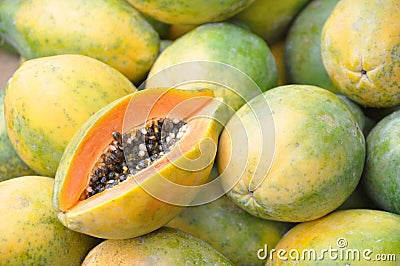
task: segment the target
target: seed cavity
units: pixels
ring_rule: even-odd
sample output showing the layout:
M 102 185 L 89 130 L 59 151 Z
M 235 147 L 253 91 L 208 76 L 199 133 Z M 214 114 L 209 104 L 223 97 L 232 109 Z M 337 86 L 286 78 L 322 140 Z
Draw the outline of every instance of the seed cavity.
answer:
M 148 167 L 171 151 L 178 141 L 184 137 L 187 126 L 185 122 L 177 118 L 160 118 L 156 119 L 152 119 L 146 123 L 146 127 L 136 128 L 128 132 L 122 134 L 119 132 L 112 132 L 112 140 L 98 159 L 89 175 L 89 185 L 82 194 L 80 199 L 83 200 L 109 189 L 130 178 L 140 171 Z

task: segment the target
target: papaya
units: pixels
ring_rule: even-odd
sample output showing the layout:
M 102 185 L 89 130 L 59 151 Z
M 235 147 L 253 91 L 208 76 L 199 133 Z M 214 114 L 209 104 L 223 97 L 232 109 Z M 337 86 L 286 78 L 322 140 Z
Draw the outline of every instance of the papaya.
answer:
M 39 0 L 21 1 L 7 0 L 0 3 L 0 33 L 7 41 L 13 45 L 21 56 L 27 59 L 64 54 L 81 54 L 95 58 L 115 68 L 135 83 L 141 82 L 150 68 L 158 53 L 159 43 L 159 35 L 145 18 L 135 9 L 124 0 L 105 0 L 95 1 L 75 0 L 67 1 L 51 0 L 44 2 Z
M 0 182 L 5 180 L 22 176 L 33 175 L 36 173 L 28 167 L 21 159 L 16 152 L 8 136 L 6 129 L 6 124 L 4 118 L 4 91 L 0 89 Z
M 225 103 L 232 109 L 236 110 L 248 100 L 277 85 L 278 78 L 277 67 L 273 56 L 267 44 L 258 36 L 240 27 L 228 22 L 202 24 L 176 40 L 161 53 L 151 68 L 146 81 L 146 88 L 159 87 L 159 76 L 163 80 L 168 78 L 171 82 L 170 86 L 185 83 L 187 89 L 202 87 L 212 88 L 216 96 L 223 98 Z M 185 88 L 181 84 L 180 88 Z
M 257 251 L 266 245 L 273 249 L 283 235 L 293 226 L 292 224 L 262 219 L 249 214 L 240 208 L 225 195 L 212 202 L 196 206 L 188 206 L 176 217 L 169 222 L 166 226 L 178 229 L 199 238 L 208 243 L 232 261 L 236 265 L 264 265 L 265 261 L 258 256 Z
M 281 238 L 274 250 L 269 250 L 269 259 L 266 266 L 277 265 L 350 265 L 354 266 L 373 265 L 398 265 L 397 257 L 400 253 L 400 215 L 379 210 L 357 209 L 336 211 L 328 215 L 313 221 L 305 222 L 299 224 L 295 226 Z
M 253 32 L 265 40 L 270 45 L 285 37 L 292 21 L 309 0 L 283 0 L 279 1 L 271 0 L 256 0 L 248 7 L 231 18 L 231 20 L 244 24 Z
M 212 167 L 216 152 L 218 137 L 222 127 L 213 118 L 222 105 L 221 99 L 215 99 L 211 89 L 186 90 L 163 88 L 154 88 L 139 91 L 123 97 L 109 104 L 97 112 L 78 130 L 69 143 L 62 157 L 56 173 L 53 197 L 53 207 L 57 210 L 60 221 L 70 229 L 97 237 L 109 239 L 125 239 L 145 234 L 160 228 L 182 211 L 201 190 L 201 185 L 206 182 Z
M 355 103 L 347 97 L 343 95 L 338 94 L 339 98 L 341 98 L 346 104 L 350 111 L 355 117 L 361 130 L 364 130 L 366 121 L 366 117 L 364 114 L 364 113 L 359 105 Z
M 363 170 L 365 158 L 365 140 L 357 121 L 344 102 L 335 94 L 327 90 L 309 85 L 285 85 L 270 90 L 255 98 L 239 109 L 227 124 L 221 135 L 218 148 L 217 161 L 222 184 L 231 200 L 251 214 L 266 219 L 290 222 L 303 222 L 319 218 L 331 212 L 341 205 L 351 194 L 359 182 Z
M 378 122 L 371 130 L 367 137 L 367 152 L 366 163 L 364 173 L 362 180 L 362 184 L 365 188 L 368 195 L 373 200 L 375 204 L 384 210 L 400 214 L 400 171 L 399 173 L 400 155 L 399 137 L 400 129 L 400 111 L 395 111 Z
M 4 103 L 7 132 L 11 142 L 18 155 L 32 170 L 41 175 L 54 177 L 60 159 L 64 150 L 73 134 L 88 118 L 105 105 L 123 96 L 136 91 L 136 87 L 122 74 L 108 65 L 88 56 L 78 55 L 70 55 L 66 54 L 33 59 L 25 61 L 11 77 L 5 89 Z
M 249 6 L 255 0 L 229 0 L 223 1 L 211 0 L 193 0 L 189 2 L 185 1 L 173 1 L 151 0 L 127 0 L 127 2 L 134 6 L 139 11 L 162 22 L 170 24 L 195 24 L 197 25 L 210 22 L 216 22 L 224 20 L 239 12 Z
M 313 0 L 306 5 L 295 18 L 288 31 L 285 46 L 285 63 L 289 83 L 313 85 L 338 93 L 339 91 L 331 80 L 323 64 L 321 54 L 321 35 L 323 26 L 335 6 L 339 0 Z
M 358 104 L 351 100 L 346 96 L 341 94 L 337 94 L 347 105 L 352 114 L 356 117 L 358 124 L 364 135 L 364 137 L 368 135 L 370 131 L 376 123 L 375 119 L 370 118 L 365 110 L 366 109 L 362 107 Z
M 66 228 L 58 221 L 56 212 L 51 208 L 51 199 L 54 179 L 50 177 L 36 176 L 23 176 L 0 182 L 0 224 L 1 230 L 0 253 L 0 260 L 2 265 L 80 265 L 88 252 L 102 240 L 72 231 Z
M 217 266 L 224 265 L 234 265 L 232 262 L 205 242 L 187 233 L 171 228 L 163 227 L 153 232 L 135 238 L 120 240 L 106 240 L 91 250 L 83 261 L 82 266 L 109 265 L 158 265 L 162 266 L 175 265 L 213 265 Z
M 400 10 L 400 2 L 396 0 L 367 1 L 361 0 L 341 0 L 336 5 L 324 25 L 321 35 L 321 53 L 324 66 L 333 83 L 341 93 L 363 106 L 385 108 L 400 105 L 400 98 L 398 94 L 400 87 L 399 79 L 400 75 L 400 59 L 399 55 L 400 43 L 400 21 L 398 17 Z

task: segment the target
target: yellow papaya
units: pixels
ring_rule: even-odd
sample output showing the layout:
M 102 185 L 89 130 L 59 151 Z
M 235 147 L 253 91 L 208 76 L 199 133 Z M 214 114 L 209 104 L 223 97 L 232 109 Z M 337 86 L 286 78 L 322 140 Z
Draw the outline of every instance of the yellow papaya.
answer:
M 81 54 L 95 58 L 111 66 L 119 71 L 136 83 L 142 80 L 157 56 L 159 47 L 159 35 L 140 13 L 125 1 L 121 0 L 104 0 L 96 1 L 74 0 L 65 1 L 55 0 L 43 1 L 37 0 L 21 1 L 8 0 L 0 2 L 0 34 L 15 47 L 21 56 L 27 59 L 62 54 Z
M 148 233 L 164 225 L 181 211 L 185 205 L 189 205 L 199 191 L 197 186 L 206 182 L 212 166 L 216 152 L 217 141 L 221 127 L 212 119 L 222 103 L 214 98 L 211 90 L 185 90 L 161 88 L 143 90 L 126 96 L 107 105 L 91 117 L 72 138 L 64 153 L 57 170 L 53 195 L 53 205 L 61 222 L 70 229 L 98 237 L 110 239 L 122 239 L 134 237 Z
M 332 12 L 326 21 L 322 30 L 321 41 L 321 53 L 323 63 L 331 79 L 341 93 L 363 106 L 385 108 L 400 105 L 400 98 L 398 92 L 400 88 L 400 22 L 399 18 L 400 4 L 399 0 L 380 0 L 376 1 L 354 0 L 341 0 L 335 6 Z
M 136 91 L 136 87 L 122 74 L 108 65 L 90 57 L 81 55 L 57 55 L 27 60 L 20 66 L 10 79 L 5 90 L 4 104 L 7 133 L 14 148 L 23 161 L 32 169 L 39 174 L 54 177 L 61 156 L 70 139 L 77 130 L 88 118 L 105 105 L 123 96 Z

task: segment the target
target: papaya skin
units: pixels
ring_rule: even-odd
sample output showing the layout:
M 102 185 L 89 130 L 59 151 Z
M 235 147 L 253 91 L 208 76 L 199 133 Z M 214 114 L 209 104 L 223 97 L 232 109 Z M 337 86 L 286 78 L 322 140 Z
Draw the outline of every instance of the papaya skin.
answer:
M 364 114 L 364 113 L 359 105 L 351 100 L 347 97 L 343 95 L 338 94 L 338 97 L 342 99 L 344 101 L 351 112 L 355 117 L 361 130 L 364 132 L 366 125 L 366 118 Z
M 228 22 L 221 22 L 219 23 L 211 23 L 200 25 L 175 41 L 164 50 L 156 60 L 149 72 L 147 85 L 151 84 L 152 76 L 156 76 L 160 72 L 177 64 L 197 61 L 216 62 L 229 65 L 237 69 L 254 81 L 257 86 L 253 87 L 236 85 L 234 92 L 215 84 L 208 84 L 208 86 L 215 85 L 212 88 L 216 97 L 221 97 L 228 106 L 236 110 L 248 100 L 277 85 L 278 79 L 278 72 L 275 60 L 269 48 L 263 40 L 258 36 L 240 27 Z M 192 85 L 194 88 L 203 86 L 200 82 L 194 83 L 187 84 Z M 231 82 L 236 82 L 232 77 Z
M 284 234 L 291 228 L 292 224 L 262 219 L 249 214 L 235 204 L 228 197 L 224 196 L 212 202 L 198 206 L 191 206 L 184 209 L 179 215 L 169 222 L 166 226 L 179 229 L 203 240 L 211 245 L 231 260 L 236 265 L 264 265 L 265 261 L 258 259 L 256 251 L 266 244 L 271 248 L 275 246 Z
M 50 177 L 36 176 L 21 176 L 13 179 L 0 182 L 0 224 L 1 230 L 0 253 L 0 260 L 2 265 L 66 265 L 70 266 L 79 265 L 90 250 L 101 241 L 100 240 L 89 236 L 72 231 L 66 228 L 58 221 L 56 212 L 51 207 L 51 199 L 54 179 Z
M 305 84 L 318 86 L 338 94 L 338 90 L 334 85 L 324 67 L 321 56 L 321 34 L 323 26 L 335 6 L 339 0 L 313 0 L 303 8 L 293 21 L 288 31 L 285 46 L 285 60 L 286 64 L 288 81 L 293 84 Z
M 342 0 L 337 4 L 323 27 L 321 38 L 321 52 L 323 63 L 331 79 L 340 92 L 361 105 L 368 107 L 379 107 L 383 108 L 392 107 L 400 104 L 400 84 L 399 80 L 400 74 L 400 21 L 398 17 L 400 10 L 400 2 L 396 0 L 367 1 L 359 0 Z
M 191 235 L 175 229 L 163 227 L 146 235 L 130 239 L 120 240 L 106 240 L 91 250 L 82 264 L 82 266 L 123 265 L 158 265 L 162 266 L 175 265 L 234 265 L 224 256 L 209 245 L 201 240 Z
M 208 98 L 199 111 L 190 106 L 191 111 L 183 110 L 184 115 L 190 117 L 191 113 L 201 112 L 211 106 L 210 116 L 216 107 L 210 103 L 213 95 L 211 90 L 186 91 L 162 89 L 149 89 L 128 95 L 115 101 L 102 109 L 90 118 L 74 136 L 70 142 L 62 158 L 56 174 L 53 196 L 53 206 L 58 212 L 60 221 L 70 229 L 98 237 L 110 239 L 123 239 L 138 236 L 152 231 L 162 226 L 182 211 L 183 206 L 176 204 L 171 204 L 169 200 L 179 199 L 189 204 L 194 197 L 196 192 L 187 192 L 183 195 L 175 188 L 164 190 L 160 178 L 164 178 L 176 184 L 187 186 L 200 185 L 206 181 L 211 170 L 215 154 L 212 145 L 216 145 L 221 127 L 212 120 L 205 119 L 188 122 L 186 133 L 188 137 L 184 137 L 179 144 L 180 152 L 177 148 L 166 158 L 162 158 L 149 167 L 136 174 L 134 178 L 123 182 L 111 189 L 93 196 L 83 201 L 78 200 L 88 183 L 88 174 L 104 149 L 112 139 L 112 132 L 116 131 L 121 132 L 126 125 L 131 126 L 143 123 L 146 118 L 140 110 L 148 110 L 148 106 L 159 100 L 152 110 L 149 117 L 164 117 L 180 103 L 194 97 L 204 97 Z M 160 193 L 167 197 L 167 201 L 147 192 L 149 187 L 160 189 L 153 193 Z M 200 163 L 203 168 L 193 169 L 193 161 L 201 157 Z M 212 142 L 199 143 L 199 139 L 190 139 L 191 134 L 202 139 L 212 140 Z M 125 112 L 132 112 L 136 114 L 125 120 Z M 134 110 L 129 109 L 129 105 L 133 99 L 136 103 Z
M 136 91 L 136 87 L 121 73 L 107 65 L 95 59 L 81 55 L 58 55 L 28 60 L 23 63 L 10 79 L 5 90 L 5 117 L 8 136 L 19 156 L 31 169 L 41 175 L 54 176 L 60 159 L 64 150 L 72 136 L 89 117 L 105 105 L 123 96 Z
M 210 22 L 215 22 L 224 20 L 243 10 L 255 1 L 253 0 L 228 0 L 224 1 L 214 0 L 193 0 L 189 2 L 184 0 L 167 1 L 161 0 L 128 0 L 133 6 L 143 13 L 165 23 L 172 24 L 188 24 L 197 25 Z
M 361 182 L 367 193 L 376 205 L 384 210 L 399 214 L 400 214 L 400 175 L 398 166 L 400 163 L 400 153 L 399 138 L 398 138 L 400 131 L 400 111 L 395 111 L 378 122 L 371 130 L 367 137 L 367 155 L 366 164 L 363 177 Z
M 7 134 L 5 121 L 4 116 L 4 91 L 0 89 L 0 181 L 2 181 L 13 178 L 21 176 L 33 175 L 36 173 L 28 167 L 21 159 L 16 152 Z
M 316 220 L 299 224 L 292 228 L 280 241 L 275 248 L 276 250 L 283 249 L 287 252 L 284 256 L 288 260 L 280 260 L 275 252 L 273 259 L 268 261 L 266 266 L 277 265 L 300 265 L 311 266 L 316 265 L 316 261 L 320 265 L 342 265 L 349 264 L 353 266 L 376 265 L 398 265 L 398 257 L 400 253 L 400 216 L 396 214 L 379 210 L 361 209 L 346 210 L 336 211 L 328 215 Z M 311 254 L 311 259 L 307 259 L 307 253 L 305 253 L 306 259 L 301 259 L 301 254 L 306 250 L 316 250 L 315 260 Z M 300 260 L 293 260 L 288 253 L 294 249 L 298 251 L 300 255 Z M 379 261 L 378 254 L 384 255 L 388 255 L 383 263 L 383 255 Z M 330 253 L 322 250 L 329 249 L 338 251 Z M 393 253 L 397 258 L 393 261 Z M 357 252 L 360 259 L 357 259 Z M 292 255 L 297 255 L 293 251 Z M 389 254 L 392 254 L 391 260 Z
M 242 136 L 250 140 L 246 169 L 236 169 L 242 163 L 238 160 L 239 153 L 247 143 L 237 141 L 236 138 L 230 140 L 229 132 L 223 131 L 220 138 L 217 159 L 219 172 L 223 175 L 223 186 L 229 185 L 238 176 L 238 182 L 227 194 L 234 202 L 253 215 L 266 219 L 290 222 L 301 222 L 318 218 L 332 211 L 341 205 L 357 186 L 362 173 L 365 157 L 365 140 L 357 121 L 344 102 L 337 96 L 331 92 L 314 86 L 302 85 L 286 85 L 269 90 L 240 109 L 237 114 L 247 129 L 248 136 Z M 251 116 L 250 107 L 257 108 L 258 101 L 263 100 L 262 95 L 267 100 L 271 109 L 275 130 L 275 152 L 272 164 L 259 186 L 252 190 L 248 189 L 254 176 L 264 174 L 257 169 L 257 163 L 261 156 L 257 144 L 267 141 L 268 135 L 260 135 L 255 118 Z M 262 170 L 267 167 L 266 162 L 258 162 Z M 230 128 L 230 123 L 235 121 L 230 120 L 225 128 Z M 261 121 L 267 118 L 258 117 Z
M 95 1 L 76 0 L 66 1 L 53 0 L 44 2 L 39 0 L 19 1 L 7 0 L 0 3 L 0 31 L 4 38 L 14 46 L 22 57 L 29 59 L 59 54 L 80 54 L 90 56 L 108 64 L 122 73 L 135 83 L 140 82 L 144 77 L 158 54 L 159 44 L 159 35 L 140 13 L 123 0 L 115 0 L 109 1 L 105 0 Z M 40 19 L 36 18 L 40 13 Z

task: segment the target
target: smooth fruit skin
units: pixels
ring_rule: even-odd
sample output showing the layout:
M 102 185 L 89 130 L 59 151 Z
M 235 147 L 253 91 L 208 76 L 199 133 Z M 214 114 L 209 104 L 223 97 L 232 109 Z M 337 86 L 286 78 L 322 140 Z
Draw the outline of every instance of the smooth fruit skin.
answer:
M 278 79 L 277 67 L 273 56 L 265 42 L 258 36 L 238 26 L 226 22 L 205 24 L 197 27 L 183 36 L 176 40 L 162 52 L 153 65 L 148 76 L 148 82 L 151 83 L 152 77 L 161 71 L 177 64 L 195 61 L 202 61 L 217 62 L 227 64 L 237 69 L 254 81 L 259 88 L 255 89 L 238 84 L 233 89 L 244 98 L 239 97 L 233 92 L 215 85 L 215 96 L 223 98 L 227 105 L 235 110 L 245 103 L 245 99 L 250 99 L 264 91 L 276 86 Z M 189 75 L 197 69 L 187 69 Z M 195 87 L 202 87 L 197 84 L 191 84 Z M 206 84 L 202 86 L 210 86 L 214 84 Z M 221 73 L 216 73 L 216 75 L 224 75 Z M 233 84 L 235 82 L 230 78 Z
M 86 255 L 95 245 L 99 243 L 99 240 L 86 235 L 74 232 L 66 228 L 58 221 L 56 212 L 51 207 L 51 197 L 54 179 L 49 177 L 35 176 L 24 176 L 0 182 L 0 226 L 1 230 L 0 243 L 0 264 L 5 265 L 79 265 L 83 260 Z
M 285 64 L 287 71 L 287 76 L 290 83 L 314 85 L 331 91 L 335 93 L 339 92 L 331 80 L 323 64 L 321 54 L 321 35 L 323 26 L 335 6 L 339 0 L 313 0 L 306 5 L 297 16 L 291 25 L 285 43 Z
M 292 225 L 288 223 L 266 220 L 251 215 L 240 208 L 227 197 L 224 196 L 214 201 L 203 205 L 188 207 L 184 209 L 179 215 L 169 222 L 166 226 L 179 229 L 203 240 L 211 245 L 227 257 L 236 265 L 264 265 L 265 262 L 257 257 L 257 251 L 266 245 L 272 249 Z
M 159 46 L 159 35 L 138 11 L 123 0 L 101 0 L 97 1 L 75 0 L 66 1 L 56 0 L 43 1 L 39 0 L 18 1 L 8 0 L 0 2 L 0 32 L 18 51 L 22 57 L 29 59 L 60 54 L 80 54 L 90 56 L 108 64 L 122 73 L 134 82 L 140 82 L 150 68 L 157 55 Z
M 292 228 L 280 241 L 275 248 L 272 259 L 267 262 L 266 266 L 275 265 L 303 265 L 307 266 L 322 265 L 350 265 L 354 266 L 375 265 L 398 265 L 398 257 L 400 253 L 400 216 L 396 214 L 377 210 L 371 210 L 353 209 L 334 212 L 317 220 L 301 223 Z M 283 259 L 278 258 L 278 251 L 280 255 Z M 300 259 L 295 260 L 296 257 Z
M 28 167 L 21 159 L 16 152 L 9 138 L 6 130 L 6 126 L 4 114 L 4 90 L 0 90 L 0 181 L 2 181 L 16 177 L 35 174 L 35 172 Z
M 400 130 L 400 111 L 396 111 L 379 121 L 367 136 L 367 158 L 362 183 L 371 199 L 381 208 L 388 211 L 400 214 L 400 171 L 399 167 L 400 163 L 400 142 L 399 138 Z
M 201 24 L 211 22 L 216 22 L 224 20 L 243 10 L 255 1 L 253 0 L 228 0 L 224 1 L 214 0 L 193 0 L 189 1 L 181 0 L 170 1 L 160 0 L 127 0 L 131 4 L 141 12 L 158 20 L 170 24 Z
M 98 152 L 93 150 L 103 150 L 105 143 L 97 144 L 95 135 L 109 131 L 109 136 L 114 131 L 119 131 L 123 123 L 117 119 L 124 119 L 126 108 L 134 97 L 138 104 L 144 103 L 143 109 L 151 107 L 155 101 L 148 102 L 155 94 L 159 98 L 159 91 L 155 89 L 148 89 L 126 96 L 111 103 L 100 110 L 86 121 L 86 122 L 73 137 L 66 148 L 56 173 L 53 194 L 53 208 L 57 210 L 59 220 L 67 227 L 73 230 L 100 238 L 111 239 L 126 239 L 146 234 L 163 226 L 180 213 L 193 199 L 198 191 L 183 191 L 177 186 L 166 188 L 165 183 L 160 182 L 165 179 L 173 183 L 185 186 L 193 186 L 200 185 L 206 182 L 212 167 L 221 126 L 212 119 L 206 119 L 193 123 L 188 122 L 188 127 L 193 133 L 202 132 L 194 137 L 200 142 L 188 148 L 183 138 L 181 142 L 182 154 L 177 150 L 156 167 L 154 165 L 137 173 L 133 179 L 126 181 L 111 189 L 98 194 L 86 200 L 80 201 L 79 197 L 83 191 L 72 191 L 73 183 L 86 183 L 88 171 L 84 168 L 91 168 L 86 164 L 79 168 L 75 166 L 80 164 L 80 158 L 87 162 L 83 150 L 98 145 L 90 150 L 91 154 L 87 154 L 90 163 L 97 160 Z M 173 204 L 157 197 L 148 192 L 149 187 L 158 189 L 157 193 L 162 193 L 173 198 L 179 197 L 181 201 L 185 203 Z M 203 114 L 212 117 L 221 109 L 213 103 L 201 110 L 208 110 Z M 194 91 L 185 91 L 185 95 L 204 96 L 204 92 Z M 143 122 L 140 111 L 134 114 Z M 159 110 L 163 110 L 170 107 L 157 106 Z M 212 95 L 212 91 L 208 90 L 206 96 Z M 122 118 L 115 113 L 122 112 Z M 69 173 L 75 170 L 76 175 Z M 132 108 L 127 111 L 132 112 Z
M 361 177 L 365 158 L 365 140 L 355 118 L 346 105 L 338 96 L 327 90 L 318 87 L 305 85 L 287 85 L 272 89 L 257 97 L 237 111 L 237 115 L 230 120 L 221 135 L 217 155 L 218 169 L 222 176 L 222 185 L 228 188 L 235 180 L 239 180 L 227 194 L 238 205 L 253 215 L 267 219 L 291 222 L 309 221 L 323 216 L 340 206 L 355 189 Z M 255 112 L 264 106 L 259 103 L 268 101 L 274 123 L 274 136 L 270 134 L 261 134 L 258 123 L 265 123 L 267 117 L 255 115 L 250 111 L 250 106 Z M 263 154 L 276 148 L 270 169 L 267 161 L 259 161 Z M 247 129 L 247 135 L 235 135 L 234 129 L 239 122 Z M 275 140 L 275 146 L 263 151 L 259 148 L 273 136 Z M 242 154 L 247 144 L 248 150 L 247 154 Z M 245 160 L 246 166 L 241 168 Z
M 10 79 L 5 90 L 5 117 L 8 135 L 16 151 L 23 161 L 32 169 L 39 174 L 53 177 L 55 173 L 62 154 L 70 139 L 77 130 L 88 118 L 105 105 L 123 96 L 136 91 L 135 86 L 124 76 L 120 72 L 97 60 L 83 55 L 58 55 L 28 60 L 23 63 Z
M 250 30 L 264 39 L 268 44 L 272 44 L 284 37 L 286 34 L 292 21 L 309 0 L 282 0 L 278 1 L 274 0 L 257 0 L 247 8 L 234 16 L 232 20 L 242 23 L 248 26 Z
M 347 97 L 343 95 L 338 94 L 338 97 L 342 99 L 346 104 L 350 111 L 354 116 L 356 119 L 361 130 L 365 130 L 364 129 L 366 125 L 366 118 L 361 108 L 358 104 L 355 103 Z
M 83 261 L 82 266 L 124 265 L 158 265 L 162 266 L 177 265 L 234 265 L 224 256 L 209 245 L 201 240 L 191 235 L 175 229 L 164 227 L 146 235 L 134 238 L 122 240 L 106 240 L 91 250 Z
M 321 40 L 321 52 L 323 63 L 331 79 L 341 92 L 359 104 L 369 107 L 390 107 L 400 104 L 400 97 L 399 93 L 400 85 L 399 79 L 400 75 L 400 22 L 398 18 L 400 11 L 400 2 L 396 0 L 379 0 L 375 1 L 355 0 L 341 0 L 335 7 L 325 24 L 322 31 Z

